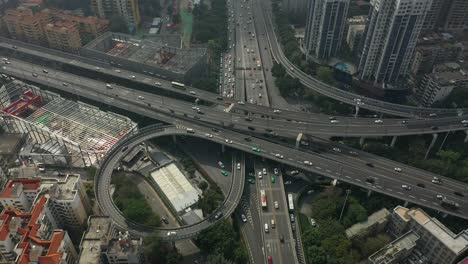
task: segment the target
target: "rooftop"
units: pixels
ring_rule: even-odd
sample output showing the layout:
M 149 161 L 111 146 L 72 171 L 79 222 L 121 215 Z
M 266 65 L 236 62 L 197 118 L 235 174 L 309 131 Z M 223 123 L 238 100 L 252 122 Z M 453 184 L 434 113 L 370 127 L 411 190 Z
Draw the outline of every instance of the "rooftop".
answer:
M 416 246 L 416 241 L 420 238 L 414 231 L 410 231 L 396 239 L 370 256 L 369 255 L 369 260 L 373 263 L 384 264 L 388 263 L 392 263 L 399 258 L 399 255 L 410 250 Z
M 13 155 L 17 154 L 14 152 L 18 151 L 18 147 L 22 139 L 23 135 L 19 134 L 1 134 L 0 141 L 0 155 Z
M 80 252 L 79 259 L 78 263 L 99 263 L 101 252 L 101 246 L 106 245 L 110 235 L 111 231 L 111 219 L 107 216 L 90 216 L 88 220 L 88 228 L 84 234 L 81 241 L 80 246 Z
M 366 221 L 360 222 L 346 229 L 346 236 L 349 238 L 353 237 L 359 234 L 368 228 L 376 224 L 382 223 L 386 221 L 387 221 L 388 217 L 390 213 L 386 208 L 382 208 L 382 209 L 372 214 L 368 217 Z
M 139 252 L 142 245 L 142 239 L 133 239 L 128 236 L 128 234 L 123 234 L 117 239 L 113 239 L 109 241 L 109 244 L 107 249 L 107 253 L 118 257 L 120 256 L 124 257 L 131 254 L 136 254 Z
M 457 255 L 459 254 L 468 248 L 468 229 L 463 231 L 458 234 L 455 234 L 445 226 L 436 219 L 431 217 L 425 213 L 422 209 L 416 208 L 409 209 L 399 206 L 394 209 L 394 210 L 403 220 L 408 221 L 412 220 L 414 221 L 435 237 L 455 254 Z
M 77 182 L 81 179 L 79 175 L 74 174 L 72 175 L 67 175 L 66 177 L 48 178 L 42 177 L 41 184 L 41 188 L 48 189 L 51 197 L 58 200 L 72 200 L 75 196 L 77 191 L 76 186 Z

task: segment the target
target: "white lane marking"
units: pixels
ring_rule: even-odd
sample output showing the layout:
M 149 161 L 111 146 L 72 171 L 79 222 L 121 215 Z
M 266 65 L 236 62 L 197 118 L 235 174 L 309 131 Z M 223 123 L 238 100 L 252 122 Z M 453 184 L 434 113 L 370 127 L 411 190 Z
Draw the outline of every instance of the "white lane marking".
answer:
M 361 180 L 360 179 L 356 179 L 356 181 L 361 182 Z
M 388 189 L 385 189 L 391 192 L 394 190 L 390 189 L 386 188 Z
M 378 185 L 375 187 L 382 189 L 383 187 Z
M 434 202 L 433 203 L 434 205 L 438 206 L 440 205 Z
M 315 167 L 315 168 L 320 170 L 321 169 L 323 168 L 319 167 Z
M 397 192 L 398 194 L 403 195 L 403 193 L 401 192 Z
M 422 199 L 420 199 L 420 201 L 425 202 L 428 200 Z
M 415 196 L 409 195 L 409 197 L 415 199 Z
M 350 176 L 345 175 L 346 178 L 350 178 Z

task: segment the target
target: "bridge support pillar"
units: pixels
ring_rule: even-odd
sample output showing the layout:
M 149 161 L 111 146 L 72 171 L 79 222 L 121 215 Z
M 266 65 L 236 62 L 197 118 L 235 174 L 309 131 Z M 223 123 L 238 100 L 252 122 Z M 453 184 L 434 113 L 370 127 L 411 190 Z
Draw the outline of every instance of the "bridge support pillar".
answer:
M 369 189 L 367 192 L 367 197 L 369 198 L 371 196 L 372 192 L 373 191 Z
M 393 136 L 390 146 L 393 147 L 394 147 L 398 137 L 397 136 Z
M 299 148 L 301 139 L 302 139 L 303 133 L 300 133 L 297 135 L 295 147 L 297 149 Z
M 428 156 L 438 137 L 438 134 L 432 134 L 433 137 L 431 142 L 427 150 L 425 155 L 425 159 L 427 159 Z
M 364 143 L 365 137 L 361 137 L 359 143 L 361 147 Z
M 222 153 L 225 153 L 225 144 L 224 146 L 222 143 L 221 148 Z
M 354 117 L 357 118 L 359 113 L 359 106 L 356 105 L 355 108 L 355 112 Z
M 467 143 L 468 141 L 468 130 L 465 130 L 465 134 L 466 134 L 464 141 L 464 143 Z
M 176 136 L 177 135 L 172 135 L 172 139 L 174 144 L 176 144 L 177 143 Z
M 405 200 L 404 207 L 407 207 L 409 203 L 410 202 L 406 201 Z

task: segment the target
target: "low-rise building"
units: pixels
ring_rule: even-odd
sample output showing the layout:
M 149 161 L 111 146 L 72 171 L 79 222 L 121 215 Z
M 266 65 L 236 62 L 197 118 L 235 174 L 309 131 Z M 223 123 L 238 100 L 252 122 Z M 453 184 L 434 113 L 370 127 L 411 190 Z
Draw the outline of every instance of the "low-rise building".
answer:
M 406 259 L 412 253 L 416 246 L 417 241 L 419 240 L 419 237 L 414 231 L 410 231 L 399 237 L 390 243 L 373 254 L 368 258 L 371 263 L 376 264 L 389 264 L 398 263 L 402 260 Z
M 372 214 L 368 217 L 366 221 L 360 222 L 350 227 L 345 231 L 346 235 L 349 239 L 370 233 L 377 233 L 383 231 L 387 224 L 389 219 L 390 213 L 386 208 L 382 208 L 382 209 Z
M 47 24 L 44 28 L 44 30 L 49 47 L 55 49 L 67 52 L 73 53 L 77 53 L 81 47 L 81 40 L 80 35 L 75 23 L 68 21 L 55 21 L 57 22 Z
M 62 230 L 57 229 L 57 225 L 52 215 L 47 206 L 48 199 L 47 195 L 42 195 L 37 197 L 30 211 L 27 212 L 15 210 L 4 210 L 0 215 L 0 254 L 8 261 L 20 264 L 37 263 L 68 264 L 72 264 L 76 263 L 78 255 L 67 232 Z
M 455 234 L 440 222 L 436 219 L 431 217 L 425 213 L 422 209 L 416 208 L 409 209 L 398 205 L 393 211 L 389 225 L 389 233 L 396 237 L 404 236 L 407 232 L 412 231 L 420 238 L 416 240 L 416 249 L 420 251 L 424 256 L 428 258 L 431 263 L 452 263 L 468 251 L 468 229 L 463 231 L 458 234 Z M 373 262 L 376 263 L 388 263 L 386 262 Z
M 438 101 L 445 99 L 455 89 L 461 89 L 468 88 L 468 71 L 461 68 L 459 64 L 455 63 L 446 63 L 436 67 L 432 73 L 426 74 L 416 89 L 415 93 L 415 97 L 421 106 L 429 107 Z
M 80 243 L 80 253 L 78 263 L 83 264 L 94 263 L 99 264 L 103 263 L 116 264 L 122 263 L 135 264 L 143 263 L 142 246 L 142 239 L 136 239 L 129 237 L 128 233 L 117 232 L 111 220 L 108 216 L 90 216 L 88 220 L 88 228 L 84 234 Z

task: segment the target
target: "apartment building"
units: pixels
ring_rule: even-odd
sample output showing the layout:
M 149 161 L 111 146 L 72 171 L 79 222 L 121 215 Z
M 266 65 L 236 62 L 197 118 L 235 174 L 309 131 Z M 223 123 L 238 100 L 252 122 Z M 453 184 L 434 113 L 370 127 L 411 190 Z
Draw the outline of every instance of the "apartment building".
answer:
M 32 9 L 21 7 L 15 9 L 9 9 L 5 11 L 3 18 L 6 28 L 9 33 L 10 37 L 33 44 L 40 45 L 46 45 L 46 38 L 44 33 L 43 28 L 47 23 L 51 22 L 49 17 L 39 14 L 34 14 Z
M 432 1 L 424 0 L 371 0 L 371 8 L 364 38 L 364 42 L 363 49 L 359 64 L 359 78 L 367 81 L 385 89 L 395 87 L 390 85 L 381 85 L 384 84 L 395 84 L 404 77 L 408 75 L 410 64 L 425 16 L 430 7 Z M 396 87 L 400 89 L 403 87 Z
M 468 71 L 463 69 L 458 63 L 446 63 L 441 65 L 436 66 L 432 73 L 426 74 L 416 89 L 415 93 L 415 97 L 421 106 L 430 107 L 436 102 L 444 99 L 449 96 L 454 89 L 468 89 Z
M 82 45 L 80 35 L 75 23 L 68 21 L 55 21 L 57 22 L 47 24 L 44 28 L 44 30 L 49 47 L 55 49 L 67 52 L 74 53 L 78 52 Z
M 468 1 L 464 0 L 447 0 L 447 3 L 449 3 L 448 11 L 446 16 L 444 28 L 445 30 L 463 33 L 463 31 L 468 30 Z
M 93 10 L 94 14 L 101 18 L 105 18 L 109 19 L 115 16 L 120 16 L 126 21 L 129 31 L 130 32 L 134 32 L 140 23 L 141 19 L 139 9 L 138 0 L 91 0 L 91 9 Z
M 47 195 L 41 195 L 35 200 L 30 212 L 26 212 L 15 210 L 4 210 L 0 215 L 0 254 L 8 261 L 20 264 L 37 263 L 72 264 L 76 263 L 78 255 L 67 232 L 62 230 L 58 229 L 52 215 L 46 205 L 48 201 Z
M 7 181 L 6 186 L 0 195 L 0 203 L 5 209 L 12 210 L 24 211 L 28 212 L 31 208 L 31 204 L 35 200 L 39 193 L 47 193 L 48 197 L 47 207 L 57 224 L 62 228 L 78 230 L 85 225 L 88 215 L 91 211 L 91 206 L 86 194 L 85 189 L 79 175 L 69 175 L 65 177 L 55 178 L 41 178 L 28 179 L 20 178 Z
M 467 252 L 468 248 L 468 229 L 463 231 L 458 234 L 455 234 L 440 222 L 436 219 L 431 217 L 425 213 L 422 209 L 416 208 L 409 209 L 398 205 L 393 211 L 389 225 L 389 233 L 396 237 L 400 237 L 396 241 L 405 236 L 406 232 L 413 232 L 420 238 L 411 240 L 417 244 L 414 248 L 418 250 L 432 263 L 453 263 L 459 257 Z M 388 263 L 386 262 L 373 262 L 376 263 Z
M 137 239 L 129 237 L 128 233 L 118 232 L 108 216 L 90 216 L 88 220 L 88 228 L 84 234 L 80 243 L 80 247 L 79 264 L 97 263 L 98 264 L 106 263 L 113 264 L 125 263 L 132 264 L 137 264 L 144 263 L 142 251 L 142 239 Z
M 360 45 L 363 34 L 364 34 L 367 21 L 367 16 L 355 16 L 347 19 L 345 33 L 346 31 L 346 41 L 351 51 L 355 54 L 361 49 L 361 45 Z
M 349 6 L 349 0 L 314 0 L 309 2 L 307 19 L 305 33 L 305 48 L 307 56 L 314 56 L 320 59 L 327 59 L 337 55 L 341 47 L 343 41 L 343 37 L 346 24 L 346 19 Z

